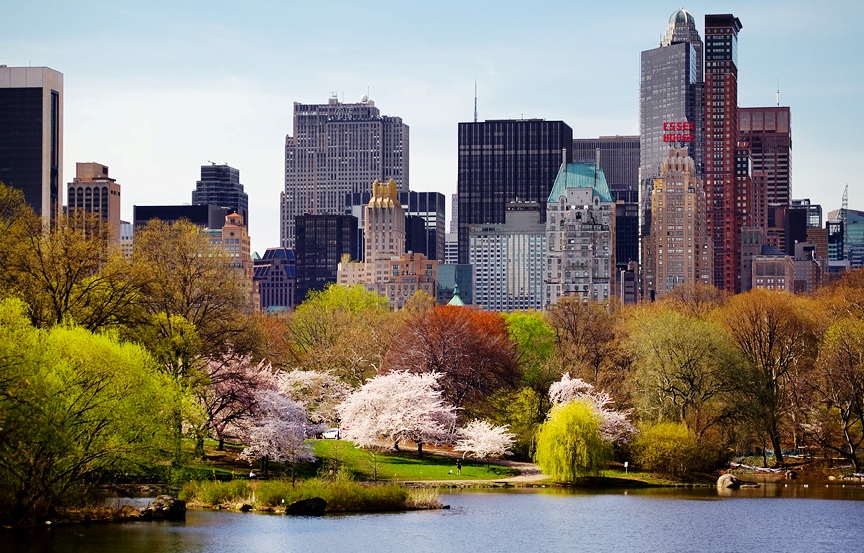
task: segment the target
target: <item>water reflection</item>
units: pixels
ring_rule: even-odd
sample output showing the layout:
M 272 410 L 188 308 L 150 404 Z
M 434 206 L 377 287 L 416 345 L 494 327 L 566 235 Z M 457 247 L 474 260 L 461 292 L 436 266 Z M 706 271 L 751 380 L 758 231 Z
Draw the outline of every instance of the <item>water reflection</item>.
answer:
M 14 531 L 0 537 L 0 551 L 63 553 L 101 552 L 156 553 L 179 552 L 225 553 L 238 551 L 275 552 L 430 552 L 441 553 L 477 550 L 486 553 L 503 551 L 530 552 L 583 551 L 856 551 L 864 539 L 864 485 L 843 483 L 785 482 L 756 489 L 739 490 L 724 498 L 713 488 L 673 490 L 654 489 L 594 491 L 547 488 L 508 490 L 465 490 L 443 496 L 451 510 L 344 516 L 305 519 L 271 515 L 192 511 L 186 523 L 136 523 Z

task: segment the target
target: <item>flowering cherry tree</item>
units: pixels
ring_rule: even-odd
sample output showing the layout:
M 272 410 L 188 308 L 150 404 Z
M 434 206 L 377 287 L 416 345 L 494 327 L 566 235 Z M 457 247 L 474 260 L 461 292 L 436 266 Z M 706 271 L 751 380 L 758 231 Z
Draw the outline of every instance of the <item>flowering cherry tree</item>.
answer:
M 302 402 L 306 407 L 308 416 L 311 421 L 329 426 L 334 426 L 338 423 L 339 417 L 336 407 L 351 392 L 351 387 L 329 370 L 325 371 L 303 370 L 296 369 L 290 372 L 282 374 L 279 379 L 279 390 L 296 401 Z
M 478 458 L 500 457 L 505 455 L 512 454 L 511 448 L 514 442 L 515 434 L 508 432 L 510 425 L 496 426 L 487 421 L 476 419 L 457 431 L 458 438 L 454 449 L 463 452 L 463 456 L 468 455 Z
M 209 385 L 196 387 L 195 394 L 205 414 L 207 433 L 215 434 L 219 441 L 219 450 L 224 449 L 224 440 L 237 437 L 237 428 L 242 425 L 244 420 L 254 416 L 257 398 L 265 390 L 276 391 L 278 382 L 276 374 L 268 363 L 262 362 L 254 363 L 250 356 L 237 356 L 229 352 L 227 355 L 208 359 L 203 369 L 203 376 Z M 199 439 L 203 455 L 203 433 L 198 432 Z
M 398 441 L 409 440 L 418 445 L 418 455 L 422 456 L 422 444 L 441 444 L 450 440 L 455 422 L 455 409 L 444 401 L 438 383 L 439 376 L 435 373 L 415 374 L 402 371 L 379 376 L 368 381 L 343 401 L 337 408 L 341 416 L 345 438 L 363 447 L 393 447 L 398 449 Z
M 560 381 L 553 383 L 549 389 L 549 396 L 554 406 L 574 401 L 584 400 L 594 407 L 601 417 L 600 433 L 602 438 L 610 442 L 626 442 L 629 437 L 635 430 L 631 423 L 627 419 L 629 412 L 617 411 L 611 407 L 614 402 L 610 395 L 604 391 L 596 392 L 594 386 L 578 378 L 571 379 L 568 373 L 565 373 Z
M 248 445 L 240 456 L 246 459 L 262 459 L 262 470 L 266 473 L 268 460 L 289 464 L 293 484 L 297 462 L 314 461 L 315 457 L 309 445 L 304 442 L 306 438 L 321 430 L 317 426 L 309 424 L 304 405 L 277 392 L 267 390 L 260 393 L 257 399 L 256 418 L 245 429 L 245 440 Z

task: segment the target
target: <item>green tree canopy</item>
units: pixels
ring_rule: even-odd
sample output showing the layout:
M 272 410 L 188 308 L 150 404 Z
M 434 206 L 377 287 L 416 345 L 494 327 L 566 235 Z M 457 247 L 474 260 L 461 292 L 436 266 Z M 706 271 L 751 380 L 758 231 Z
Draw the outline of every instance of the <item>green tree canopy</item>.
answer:
M 0 303 L 0 422 L 0 519 L 11 521 L 31 520 L 50 515 L 62 507 L 74 506 L 87 496 L 88 487 L 110 472 L 128 470 L 159 457 L 167 444 L 169 410 L 162 402 L 177 393 L 171 380 L 159 372 L 149 354 L 139 346 L 120 343 L 110 335 L 95 335 L 84 329 L 57 326 L 49 330 L 36 329 L 29 325 L 23 304 L 15 300 L 5 300 Z

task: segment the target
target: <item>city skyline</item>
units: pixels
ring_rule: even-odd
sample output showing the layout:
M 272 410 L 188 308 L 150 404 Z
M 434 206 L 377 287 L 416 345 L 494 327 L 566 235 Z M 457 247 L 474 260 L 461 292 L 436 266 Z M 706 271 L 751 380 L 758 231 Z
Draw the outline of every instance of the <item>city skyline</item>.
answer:
M 398 114 L 411 129 L 411 190 L 454 193 L 457 185 L 457 123 L 474 120 L 474 83 L 477 82 L 479 120 L 534 117 L 567 122 L 576 138 L 638 134 L 639 53 L 659 45 L 670 15 L 683 5 L 627 2 L 610 5 L 566 5 L 556 2 L 535 3 L 531 12 L 514 3 L 466 5 L 444 2 L 422 9 L 385 3 L 330 3 L 326 14 L 309 6 L 236 5 L 223 2 L 175 5 L 87 2 L 5 6 L 8 29 L 0 39 L 1 65 L 46 66 L 63 73 L 65 101 L 63 184 L 70 182 L 76 162 L 97 162 L 111 167 L 112 176 L 123 183 L 123 219 L 131 221 L 133 204 L 188 203 L 202 166 L 211 161 L 240 169 L 250 201 L 252 249 L 260 253 L 279 244 L 279 193 L 284 185 L 284 142 L 291 126 L 293 102 L 325 103 L 333 92 L 344 102 L 356 102 L 366 92 L 384 114 Z M 775 106 L 778 78 L 781 105 L 791 107 L 794 128 L 792 198 L 809 198 L 827 213 L 839 207 L 844 187 L 850 185 L 850 208 L 862 208 L 864 200 L 856 195 L 855 151 L 864 123 L 861 78 L 849 63 L 855 21 L 864 7 L 843 1 L 818 9 L 807 3 L 688 2 L 682 6 L 692 13 L 704 38 L 704 14 L 733 13 L 745 26 L 739 38 L 739 106 Z M 309 21 L 317 23 L 315 47 L 305 40 Z

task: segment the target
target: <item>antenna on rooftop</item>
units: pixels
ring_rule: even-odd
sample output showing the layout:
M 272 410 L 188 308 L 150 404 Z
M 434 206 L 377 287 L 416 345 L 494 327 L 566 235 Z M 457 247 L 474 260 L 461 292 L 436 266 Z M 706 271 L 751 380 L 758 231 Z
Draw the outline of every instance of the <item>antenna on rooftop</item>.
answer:
M 475 88 L 474 93 L 474 122 L 476 123 L 478 122 L 478 118 L 477 97 L 477 83 L 475 79 L 474 88 Z
M 778 108 L 780 105 L 780 93 L 779 82 L 779 78 L 778 76 L 777 81 L 776 101 Z

